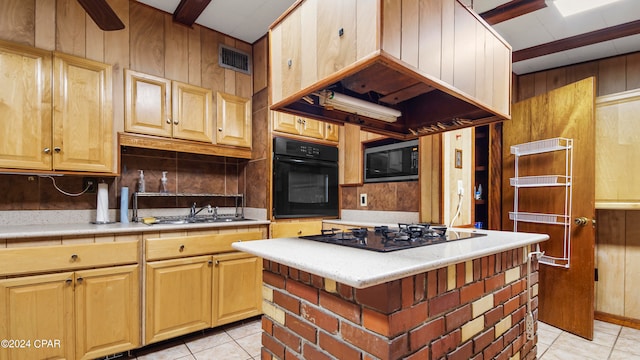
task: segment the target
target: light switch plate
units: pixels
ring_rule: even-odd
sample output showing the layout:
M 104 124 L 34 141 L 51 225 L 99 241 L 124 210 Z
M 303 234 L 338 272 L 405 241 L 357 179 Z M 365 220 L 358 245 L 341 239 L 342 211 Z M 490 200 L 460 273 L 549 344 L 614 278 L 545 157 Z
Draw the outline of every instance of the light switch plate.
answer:
M 367 195 L 366 193 L 364 194 L 360 194 L 360 206 L 367 206 Z

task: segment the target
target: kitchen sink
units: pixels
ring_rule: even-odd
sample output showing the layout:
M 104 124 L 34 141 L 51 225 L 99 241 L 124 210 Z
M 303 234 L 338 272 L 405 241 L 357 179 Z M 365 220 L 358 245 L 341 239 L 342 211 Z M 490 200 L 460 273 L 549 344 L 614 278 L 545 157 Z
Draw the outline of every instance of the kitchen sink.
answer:
M 193 218 L 189 217 L 175 218 L 146 218 L 149 220 L 143 222 L 150 225 L 159 224 L 190 224 L 213 223 L 221 223 L 243 221 L 248 221 L 253 219 L 248 219 L 240 217 L 219 217 L 215 218 L 211 217 L 197 217 Z

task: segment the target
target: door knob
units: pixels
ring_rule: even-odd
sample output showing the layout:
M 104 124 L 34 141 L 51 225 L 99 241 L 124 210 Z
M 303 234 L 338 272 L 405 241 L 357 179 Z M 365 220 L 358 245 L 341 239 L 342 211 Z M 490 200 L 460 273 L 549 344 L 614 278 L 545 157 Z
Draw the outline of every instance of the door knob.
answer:
M 574 223 L 579 226 L 584 226 L 588 224 L 589 223 L 589 219 L 585 217 L 579 217 L 574 220 Z

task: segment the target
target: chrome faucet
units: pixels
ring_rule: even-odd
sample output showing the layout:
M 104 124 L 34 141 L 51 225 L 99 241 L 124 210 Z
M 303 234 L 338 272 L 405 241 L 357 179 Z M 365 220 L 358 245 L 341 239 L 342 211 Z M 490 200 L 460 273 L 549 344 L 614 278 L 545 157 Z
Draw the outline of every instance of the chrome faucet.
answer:
M 208 214 L 209 213 L 212 213 L 212 208 L 210 204 L 204 206 L 198 210 L 196 212 L 196 203 L 194 202 L 190 209 L 190 217 L 193 218 L 205 209 L 207 209 Z M 214 215 L 217 216 L 217 215 L 218 214 Z

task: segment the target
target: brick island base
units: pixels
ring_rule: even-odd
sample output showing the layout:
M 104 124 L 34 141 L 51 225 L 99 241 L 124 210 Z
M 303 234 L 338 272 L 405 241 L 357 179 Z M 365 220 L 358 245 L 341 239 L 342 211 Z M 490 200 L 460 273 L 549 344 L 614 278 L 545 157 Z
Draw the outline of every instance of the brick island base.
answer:
M 262 359 L 307 359 L 312 360 L 335 359 L 343 360 L 398 359 L 535 359 L 537 335 L 533 340 L 526 340 L 525 323 L 527 295 L 526 290 L 526 260 L 527 248 L 519 248 L 449 266 L 363 289 L 358 289 L 264 259 L 263 282 Z M 532 260 L 532 308 L 537 320 L 537 262 Z

